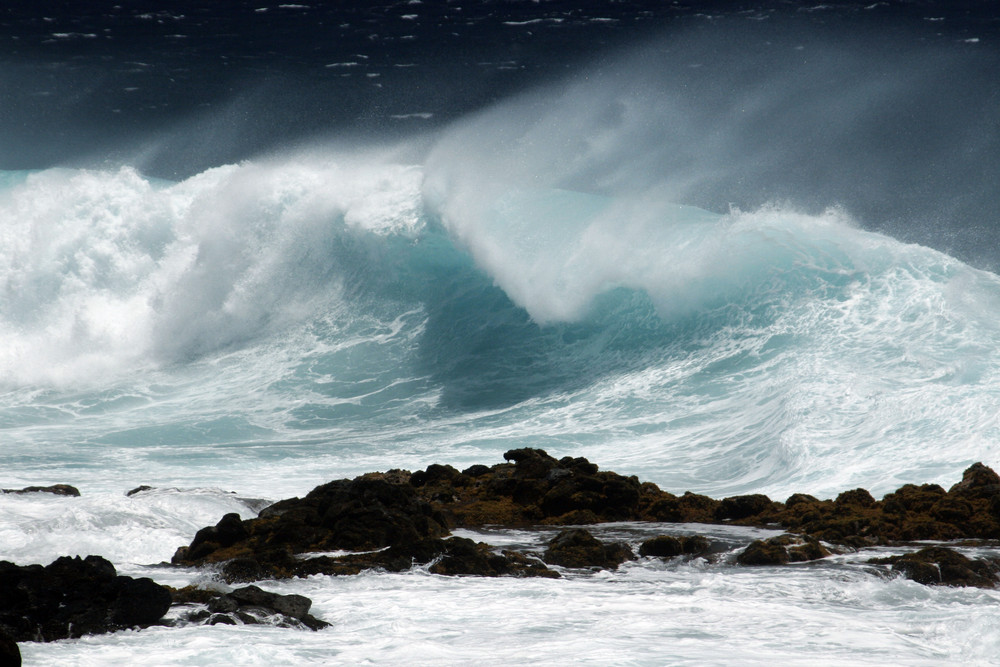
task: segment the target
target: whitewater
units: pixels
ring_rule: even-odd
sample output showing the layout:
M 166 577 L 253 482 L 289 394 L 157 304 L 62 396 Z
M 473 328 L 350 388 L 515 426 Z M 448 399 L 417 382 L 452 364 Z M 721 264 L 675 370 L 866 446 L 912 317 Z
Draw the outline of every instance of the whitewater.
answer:
M 862 230 L 837 209 L 813 216 L 777 207 L 719 215 L 647 196 L 629 200 L 557 189 L 512 190 L 499 197 L 472 195 L 426 165 L 393 163 L 388 156 L 334 154 L 227 165 L 176 183 L 145 178 L 132 168 L 7 173 L 0 203 L 4 220 L 2 406 L 6 486 L 74 482 L 83 492 L 79 499 L 0 496 L 5 559 L 45 563 L 67 552 L 106 555 L 124 572 L 179 585 L 211 576 L 153 567 L 226 511 L 249 517 L 267 501 L 301 494 L 326 481 L 374 470 L 497 462 L 506 449 L 527 446 L 579 457 L 669 488 L 721 496 L 760 491 L 780 499 L 796 491 L 827 497 L 861 485 L 880 495 L 908 482 L 952 484 L 972 461 L 991 459 L 997 434 L 1000 279 L 931 249 Z M 419 572 L 277 583 L 277 590 L 306 593 L 335 628 L 315 635 L 279 630 L 197 628 L 151 630 L 22 647 L 30 663 L 124 664 L 140 652 L 157 651 L 157 664 L 293 664 L 313 661 L 453 663 L 561 662 L 571 654 L 589 664 L 712 663 L 715 643 L 736 641 L 746 661 L 807 660 L 816 649 L 850 662 L 989 657 L 977 633 L 995 620 L 995 592 L 934 590 L 906 581 L 884 581 L 851 562 L 764 572 L 701 563 L 669 565 L 641 561 L 614 572 L 546 582 L 453 580 Z M 513 537 L 539 549 L 548 532 Z M 157 491 L 126 498 L 141 483 Z
M 874 150 L 865 168 L 850 163 L 856 128 L 927 87 L 927 77 L 882 77 L 865 53 L 814 44 L 807 77 L 789 64 L 751 90 L 685 97 L 701 66 L 719 66 L 692 45 L 717 44 L 697 32 L 666 40 L 401 136 L 312 135 L 174 174 L 153 167 L 177 133 L 203 136 L 205 119 L 87 164 L 52 164 L 0 170 L 0 487 L 72 483 L 81 497 L 0 494 L 0 560 L 45 564 L 62 555 L 102 555 L 122 573 L 172 585 L 222 586 L 209 570 L 166 566 L 175 550 L 228 512 L 250 518 L 272 501 L 305 494 L 319 484 L 372 471 L 499 463 L 508 449 L 537 446 L 555 457 L 576 456 L 679 494 L 687 490 L 716 497 L 762 492 L 779 501 L 796 492 L 826 498 L 862 486 L 878 498 L 906 483 L 953 485 L 972 462 L 1000 467 L 1000 281 L 994 265 L 923 232 L 939 213 L 957 161 L 907 161 Z M 886 576 L 865 562 L 900 546 L 775 568 L 743 568 L 721 561 L 639 559 L 610 572 L 562 571 L 562 580 L 437 576 L 418 566 L 409 572 L 264 582 L 266 589 L 311 597 L 313 614 L 333 625 L 316 633 L 264 626 L 185 626 L 19 645 L 27 665 L 150 665 L 459 664 L 724 665 L 841 663 L 878 665 L 997 664 L 1000 591 L 933 587 Z M 667 524 L 601 524 L 596 536 L 633 543 L 661 533 L 707 535 L 737 550 L 778 530 Z M 897 169 L 901 184 L 923 168 L 935 185 L 880 189 L 871 201 L 910 197 L 898 216 L 910 229 L 867 218 L 868 185 Z M 804 203 L 753 181 L 785 157 L 803 181 L 820 172 L 824 186 Z M 557 530 L 456 530 L 499 547 L 540 552 Z M 937 52 L 921 63 L 923 74 L 953 81 L 967 61 Z M 762 197 L 710 197 L 730 176 Z M 844 93 L 825 88 L 841 69 L 864 76 Z M 354 56 L 322 64 L 338 76 L 366 64 Z M 943 133 L 963 155 L 971 154 L 971 131 Z M 652 73 L 664 53 L 685 63 L 666 75 Z M 419 106 L 395 115 L 415 123 L 436 117 Z M 905 52 L 887 58 L 895 75 L 914 59 Z M 995 546 L 961 547 L 968 556 L 997 556 Z M 795 35 L 776 58 L 786 64 L 799 50 Z M 817 116 L 834 129 L 811 136 Z

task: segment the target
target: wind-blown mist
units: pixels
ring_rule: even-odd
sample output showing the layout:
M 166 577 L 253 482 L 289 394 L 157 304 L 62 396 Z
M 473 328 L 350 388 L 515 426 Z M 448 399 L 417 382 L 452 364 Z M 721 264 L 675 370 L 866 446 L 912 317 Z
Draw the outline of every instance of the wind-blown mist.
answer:
M 508 187 L 556 187 L 632 197 L 655 191 L 654 198 L 702 207 L 717 212 L 781 202 L 814 214 L 837 205 L 865 226 L 952 252 L 983 267 L 996 268 L 998 259 L 984 240 L 993 238 L 1000 209 L 995 184 L 1000 181 L 1000 93 L 995 75 L 1000 64 L 995 54 L 972 42 L 965 48 L 919 41 L 907 30 L 858 30 L 849 35 L 778 21 L 765 28 L 732 25 L 727 29 L 691 31 L 652 42 L 619 57 L 609 57 L 573 79 L 525 95 L 456 124 L 434 150 L 429 162 L 437 184 L 457 196 L 465 189 L 478 199 Z

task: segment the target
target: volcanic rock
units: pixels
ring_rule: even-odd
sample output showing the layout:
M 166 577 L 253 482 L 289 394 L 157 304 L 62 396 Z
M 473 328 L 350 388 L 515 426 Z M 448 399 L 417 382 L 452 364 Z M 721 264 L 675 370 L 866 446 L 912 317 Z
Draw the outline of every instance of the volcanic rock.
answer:
M 524 448 L 507 451 L 503 457 L 509 462 L 489 467 L 473 466 L 460 473 L 453 469 L 445 473 L 439 465 L 412 474 L 418 495 L 430 503 L 445 516 L 452 527 L 471 527 L 489 525 L 523 526 L 540 524 L 569 525 L 628 520 L 669 520 L 647 510 L 657 501 L 675 499 L 652 484 L 640 484 L 637 478 L 599 471 L 598 466 L 581 457 L 567 457 L 557 460 L 541 449 Z
M 498 554 L 487 544 L 475 542 L 466 538 L 452 537 L 447 539 L 431 538 L 401 543 L 376 552 L 350 554 L 337 557 L 321 556 L 300 561 L 287 570 L 294 576 L 307 576 L 315 574 L 338 575 L 357 574 L 364 570 L 379 569 L 392 572 L 406 571 L 417 565 L 429 565 L 428 570 L 434 574 L 457 575 L 537 577 L 558 578 L 559 574 L 547 568 L 543 563 L 515 551 L 505 550 Z
M 736 557 L 737 564 L 754 566 L 765 565 L 782 565 L 791 562 L 799 562 L 815 560 L 831 555 L 831 552 L 827 549 L 814 538 L 801 535 L 785 534 L 763 540 L 755 540 Z
M 982 464 L 972 465 L 950 492 L 935 484 L 902 486 L 879 501 L 861 487 L 840 493 L 834 500 L 820 500 L 808 494 L 793 494 L 783 504 L 759 493 L 716 500 L 690 491 L 678 496 L 662 490 L 654 484 L 604 470 L 580 457 L 553 458 L 542 449 L 524 448 L 506 451 L 503 464 L 471 466 L 462 471 L 448 465 L 432 465 L 421 471 L 392 470 L 323 484 L 303 498 L 284 499 L 262 510 L 257 519 L 241 520 L 234 513 L 198 532 L 189 546 L 179 548 L 172 561 L 182 564 L 222 563 L 221 578 L 232 583 L 311 574 L 354 574 L 373 567 L 398 572 L 419 564 L 438 574 L 552 576 L 552 571 L 520 553 L 501 551 L 460 538 L 443 539 L 453 527 L 560 525 L 575 526 L 614 521 L 690 522 L 779 527 L 795 533 L 752 543 L 736 559 L 743 564 L 776 564 L 818 559 L 830 554 L 824 543 L 860 548 L 911 540 L 1000 539 L 1000 476 Z M 572 567 L 614 567 L 633 555 L 626 545 L 604 545 L 580 528 L 559 533 L 545 553 L 545 562 Z M 704 544 L 686 545 L 682 539 L 662 536 L 644 544 L 641 554 L 666 557 L 707 550 Z M 301 555 L 334 550 L 354 551 L 346 556 L 321 555 L 302 560 Z
M 191 565 L 207 562 L 220 562 L 238 557 L 256 560 L 262 567 L 277 560 L 284 561 L 288 554 L 336 550 L 371 550 L 446 534 L 445 521 L 427 502 L 417 497 L 414 487 L 407 482 L 387 479 L 384 475 L 373 474 L 359 477 L 354 480 L 338 480 L 315 488 L 303 499 L 296 498 L 280 501 L 262 510 L 258 518 L 242 521 L 234 514 L 226 515 L 216 526 L 201 529 L 189 546 L 178 549 L 172 562 Z M 282 576 L 281 571 L 271 571 L 272 576 Z
M 149 579 L 118 576 L 112 564 L 99 556 L 89 556 L 84 559 L 77 557 L 62 557 L 45 567 L 39 565 L 19 566 L 0 560 L 0 612 L 0 629 L 17 641 L 49 641 L 136 627 L 145 627 L 157 623 L 169 609 L 171 599 L 168 590 Z
M 36 486 L 30 486 L 19 490 L 7 489 L 0 489 L 0 493 L 13 494 L 39 493 L 41 492 L 64 496 L 79 497 L 80 493 L 78 489 L 68 484 L 58 484 L 46 487 Z
M 15 640 L 0 629 L 0 667 L 21 667 L 22 660 L 19 648 Z
M 315 631 L 331 625 L 309 614 L 312 603 L 310 599 L 300 595 L 283 595 L 266 591 L 251 585 L 225 593 L 188 587 L 173 591 L 173 604 L 203 603 L 207 607 L 182 616 L 183 622 L 213 625 L 220 624 L 235 625 L 266 624 L 281 627 L 305 627 Z
M 879 564 L 891 564 L 893 571 L 917 582 L 928 585 L 967 586 L 985 588 L 994 588 L 999 581 L 1000 563 L 992 560 L 973 560 L 948 547 L 934 546 L 900 556 L 878 559 L 872 559 L 868 562 Z
M 719 521 L 744 519 L 753 516 L 758 515 L 768 509 L 772 505 L 771 501 L 766 495 L 760 494 L 747 495 L 724 498 L 718 505 L 715 511 L 715 519 Z
M 764 512 L 744 518 L 740 523 L 758 525 L 776 524 L 793 531 L 807 534 L 830 543 L 843 544 L 857 548 L 917 540 L 1000 539 L 1000 476 L 983 464 L 977 463 L 966 470 L 961 481 L 948 491 L 936 484 L 904 485 L 877 502 L 866 489 L 855 489 L 841 493 L 835 501 L 821 500 L 795 493 L 783 506 L 776 503 Z
M 949 489 L 949 495 L 979 498 L 991 498 L 1000 494 L 1000 475 L 980 462 L 977 462 L 964 471 L 962 480 Z
M 543 557 L 544 561 L 551 564 L 574 568 L 594 567 L 604 569 L 615 569 L 622 563 L 635 557 L 630 547 L 622 542 L 608 544 L 600 541 L 585 529 L 575 528 L 562 531 L 550 541 Z
M 650 556 L 664 558 L 671 558 L 682 555 L 698 555 L 709 551 L 711 545 L 708 539 L 700 535 L 676 537 L 667 535 L 661 535 L 645 540 L 640 546 L 639 555 L 645 557 Z

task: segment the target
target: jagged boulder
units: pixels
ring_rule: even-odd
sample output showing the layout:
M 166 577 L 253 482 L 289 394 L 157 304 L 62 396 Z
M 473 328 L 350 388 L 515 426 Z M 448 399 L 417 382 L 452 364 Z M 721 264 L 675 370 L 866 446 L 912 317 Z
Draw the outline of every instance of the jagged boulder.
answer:
M 79 497 L 81 494 L 77 488 L 67 484 L 57 484 L 45 487 L 39 486 L 30 486 L 20 489 L 0 489 L 0 493 L 11 494 L 47 493 L 64 496 Z
M 283 595 L 263 590 L 252 585 L 236 589 L 226 593 L 188 587 L 173 591 L 174 604 L 202 603 L 206 606 L 181 616 L 181 623 L 240 625 L 264 624 L 281 627 L 302 627 L 316 631 L 331 625 L 317 618 L 309 613 L 312 603 L 309 598 L 299 595 Z
M 926 585 L 967 586 L 985 588 L 994 588 L 999 581 L 1000 563 L 990 560 L 980 560 L 970 559 L 951 548 L 939 546 L 933 546 L 900 556 L 869 560 L 874 564 L 891 564 L 892 571 L 897 572 L 910 579 Z
M 654 485 L 647 483 L 642 485 L 643 491 L 643 509 L 641 518 L 654 521 L 686 523 L 715 523 L 720 501 L 711 498 L 700 494 L 696 494 L 689 491 L 680 496 L 661 491 Z
M 630 547 L 623 542 L 611 543 L 601 542 L 585 529 L 575 528 L 562 531 L 548 543 L 543 559 L 547 563 L 574 568 L 583 568 L 594 567 L 604 569 L 615 569 L 622 563 L 635 557 Z
M 238 542 L 245 540 L 249 537 L 249 533 L 244 526 L 240 516 L 236 513 L 227 513 L 216 525 L 203 528 L 198 531 L 188 549 L 187 556 L 188 560 L 199 560 L 219 549 L 229 547 Z
M 49 641 L 136 627 L 145 627 L 158 623 L 170 607 L 171 597 L 167 589 L 146 578 L 135 579 L 118 575 L 110 562 L 98 556 L 62 557 L 47 566 L 36 565 L 20 566 L 0 560 L 0 629 L 17 641 Z
M 868 490 L 861 488 L 858 488 L 840 493 L 834 501 L 834 505 L 840 507 L 854 507 L 869 508 L 875 506 L 877 502 Z
M 0 630 L 0 667 L 21 667 L 22 660 L 19 648 L 14 639 L 2 630 Z
M 982 463 L 977 462 L 964 471 L 962 480 L 951 487 L 948 491 L 949 495 L 977 498 L 991 498 L 1000 494 L 1000 475 Z
M 540 449 L 522 448 L 507 451 L 503 456 L 507 462 L 489 467 L 473 466 L 460 473 L 446 466 L 433 466 L 412 475 L 418 494 L 446 516 L 452 526 L 513 525 L 551 524 L 570 525 L 625 520 L 649 519 L 644 508 L 665 494 L 651 484 L 641 485 L 637 479 L 599 470 L 598 466 L 581 457 L 564 457 L 557 460 Z
M 785 534 L 763 540 L 755 540 L 737 555 L 736 562 L 742 565 L 754 566 L 771 565 L 782 565 L 792 562 L 801 562 L 821 559 L 832 554 L 829 550 L 813 537 L 802 535 Z
M 639 555 L 645 557 L 671 558 L 683 555 L 693 556 L 708 552 L 711 548 L 711 544 L 707 538 L 699 535 L 677 537 L 666 535 L 662 535 L 643 541 L 640 546 Z
M 225 515 L 217 525 L 201 529 L 188 547 L 181 547 L 174 556 L 173 563 L 192 565 L 207 562 L 221 562 L 241 557 L 249 568 L 251 559 L 262 568 L 260 572 L 246 573 L 243 577 L 257 577 L 260 573 L 275 576 L 290 576 L 277 565 L 286 564 L 288 554 L 335 550 L 371 550 L 447 534 L 446 520 L 417 495 L 407 476 L 370 474 L 351 480 L 339 480 L 316 487 L 303 499 L 296 498 L 280 501 L 262 510 L 256 519 L 242 520 L 235 514 Z
M 715 509 L 715 519 L 721 521 L 743 519 L 760 514 L 770 508 L 772 501 L 764 494 L 751 494 L 724 498 Z

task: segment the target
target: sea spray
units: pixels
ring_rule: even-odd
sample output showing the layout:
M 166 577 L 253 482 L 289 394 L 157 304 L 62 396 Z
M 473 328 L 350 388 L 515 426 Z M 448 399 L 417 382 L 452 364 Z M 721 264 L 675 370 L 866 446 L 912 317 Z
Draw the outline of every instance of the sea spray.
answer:
M 998 279 L 930 249 L 861 230 L 839 209 L 812 216 L 779 205 L 721 215 L 663 200 L 658 191 L 617 197 L 564 190 L 512 189 L 492 200 L 439 189 L 430 167 L 345 154 L 318 161 L 300 156 L 220 168 L 175 184 L 147 180 L 134 171 L 45 171 L 20 178 L 3 193 L 12 252 L 4 261 L 5 301 L 0 322 L 6 335 L 3 415 L 18 466 L 44 465 L 31 443 L 44 436 L 55 460 L 99 470 L 124 446 L 152 472 L 138 484 L 197 473 L 198 484 L 213 485 L 212 468 L 226 446 L 240 450 L 246 490 L 267 495 L 268 474 L 252 472 L 260 459 L 293 469 L 308 458 L 315 482 L 342 467 L 378 466 L 376 452 L 404 448 L 414 464 L 444 445 L 459 464 L 486 450 L 533 445 L 580 452 L 621 469 L 631 464 L 665 486 L 719 494 L 800 489 L 821 493 L 863 484 L 877 492 L 914 478 L 938 479 L 988 455 L 995 432 L 996 324 L 981 313 L 1000 298 Z M 893 475 L 882 474 L 886 460 L 895 462 Z
M 307 165 L 287 163 L 233 166 L 215 169 L 178 184 L 149 181 L 130 169 L 111 171 L 51 170 L 25 176 L 2 193 L 0 211 L 7 223 L 3 229 L 6 252 L 0 267 L 0 283 L 6 296 L 0 308 L 0 322 L 6 342 L 2 363 L 4 383 L 75 382 L 148 365 L 189 360 L 282 331 L 285 326 L 315 315 L 336 300 L 342 282 L 363 269 L 364 241 L 350 241 L 360 235 L 410 234 L 419 221 L 418 173 L 403 167 L 358 171 L 333 164 Z M 338 257 L 339 246 L 356 254 Z

